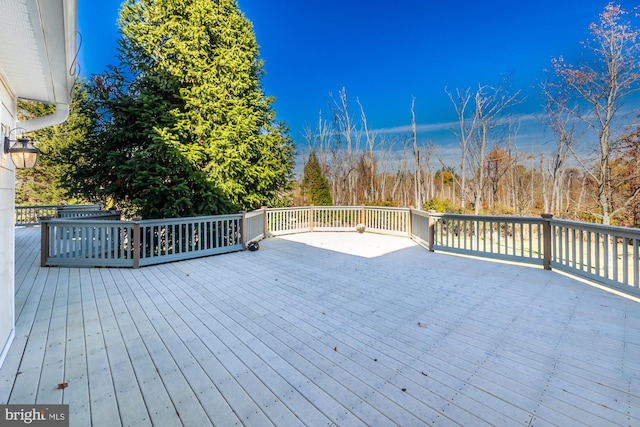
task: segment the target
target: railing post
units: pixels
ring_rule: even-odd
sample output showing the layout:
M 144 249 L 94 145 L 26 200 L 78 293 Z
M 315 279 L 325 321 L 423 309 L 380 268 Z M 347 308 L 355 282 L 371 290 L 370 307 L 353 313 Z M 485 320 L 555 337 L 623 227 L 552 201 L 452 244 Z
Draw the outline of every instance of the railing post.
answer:
M 436 220 L 433 215 L 437 212 L 434 210 L 428 210 L 428 245 L 427 250 L 434 253 L 435 237 L 435 226 Z
M 551 226 L 550 221 L 554 216 L 551 214 L 542 214 L 543 222 L 543 268 L 546 270 L 551 270 L 551 265 L 550 265 L 552 249 L 552 243 Z
M 412 213 L 414 208 L 411 206 L 410 205 L 408 212 L 408 214 L 406 222 L 408 237 L 411 238 L 412 236 L 412 217 L 413 217 Z
M 140 222 L 143 218 L 138 216 L 133 218 L 134 223 L 133 226 L 132 246 L 133 256 L 133 268 L 137 270 L 140 266 L 141 251 L 143 250 L 141 243 L 141 229 Z
M 49 224 L 49 220 L 53 217 L 47 216 L 41 217 L 41 256 L 40 267 L 46 267 L 46 263 L 49 256 L 49 231 L 50 229 Z
M 246 237 L 247 231 L 247 227 L 246 210 L 245 212 L 244 210 L 239 212 L 242 216 L 240 225 L 241 239 L 242 250 L 246 250 L 247 248 L 247 241 Z
M 313 205 L 310 205 L 309 216 L 309 222 L 310 232 L 313 232 L 314 224 L 314 209 Z
M 262 206 L 261 208 L 263 212 L 263 238 L 265 238 L 266 240 L 268 233 L 268 213 L 267 208 L 266 206 Z
M 365 206 L 362 206 L 360 212 L 360 214 L 359 223 L 365 225 L 366 227 L 366 210 Z

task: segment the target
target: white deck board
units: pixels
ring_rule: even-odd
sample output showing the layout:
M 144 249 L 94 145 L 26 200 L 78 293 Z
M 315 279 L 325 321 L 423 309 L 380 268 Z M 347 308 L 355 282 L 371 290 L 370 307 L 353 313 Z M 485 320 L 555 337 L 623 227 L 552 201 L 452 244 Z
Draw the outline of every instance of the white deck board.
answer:
M 20 228 L 16 230 L 16 338 L 0 372 L 0 403 L 69 403 L 71 426 L 154 425 L 158 426 L 433 425 L 611 426 L 640 424 L 640 304 L 552 272 L 428 252 L 404 238 L 354 233 L 309 233 L 264 240 L 258 252 L 242 252 L 137 269 L 39 268 L 39 228 Z M 55 387 L 68 381 L 64 391 Z

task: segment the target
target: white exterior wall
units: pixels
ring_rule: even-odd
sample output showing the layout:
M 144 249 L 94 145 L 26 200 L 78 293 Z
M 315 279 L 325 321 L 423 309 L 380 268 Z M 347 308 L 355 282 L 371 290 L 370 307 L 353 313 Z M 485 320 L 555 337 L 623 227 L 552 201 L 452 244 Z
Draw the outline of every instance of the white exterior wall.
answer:
M 14 336 L 15 316 L 15 299 L 14 295 L 15 283 L 14 265 L 15 253 L 14 213 L 15 205 L 15 168 L 8 155 L 0 148 L 0 367 L 4 359 Z M 0 122 L 3 129 L 10 129 L 14 127 L 15 121 L 16 101 L 0 76 Z M 4 140 L 4 132 L 0 131 L 0 147 Z

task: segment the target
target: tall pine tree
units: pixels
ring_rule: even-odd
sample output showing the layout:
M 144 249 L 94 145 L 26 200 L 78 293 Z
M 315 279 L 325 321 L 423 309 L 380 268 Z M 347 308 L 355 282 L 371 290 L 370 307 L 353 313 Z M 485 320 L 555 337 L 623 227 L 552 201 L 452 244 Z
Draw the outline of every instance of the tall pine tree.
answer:
M 222 213 L 234 210 L 282 204 L 282 193 L 287 189 L 293 168 L 294 147 L 284 125 L 276 121 L 272 98 L 264 94 L 261 81 L 264 72 L 252 26 L 239 9 L 236 0 L 127 0 L 120 13 L 120 64 L 105 75 L 94 78 L 93 93 L 97 109 L 103 113 L 103 120 L 88 139 L 79 178 L 85 181 L 84 191 L 110 196 L 120 205 L 129 206 L 131 211 L 147 217 L 166 217 Z
M 88 97 L 86 81 L 80 80 L 75 84 L 74 95 L 69 116 L 63 123 L 36 131 L 26 135 L 36 141 L 37 148 L 41 151 L 36 167 L 32 169 L 22 169 L 16 170 L 16 193 L 15 198 L 16 204 L 29 205 L 54 205 L 66 203 L 74 203 L 84 201 L 73 197 L 74 191 L 70 191 L 69 183 L 65 181 L 68 169 L 76 166 L 66 161 L 70 147 L 85 139 L 95 116 L 94 112 L 84 106 Z M 56 106 L 32 101 L 18 100 L 19 120 L 25 120 L 45 116 L 54 112 Z

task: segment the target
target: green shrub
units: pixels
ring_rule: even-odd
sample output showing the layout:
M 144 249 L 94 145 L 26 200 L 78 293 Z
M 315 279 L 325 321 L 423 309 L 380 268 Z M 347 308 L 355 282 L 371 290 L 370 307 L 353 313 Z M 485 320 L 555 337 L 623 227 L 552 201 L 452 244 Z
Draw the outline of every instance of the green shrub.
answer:
M 449 202 L 449 201 L 436 198 L 433 198 L 426 201 L 423 205 L 423 210 L 434 210 L 440 213 L 456 213 L 457 211 L 456 207 Z

